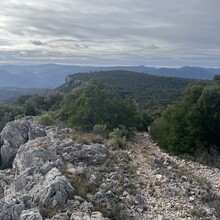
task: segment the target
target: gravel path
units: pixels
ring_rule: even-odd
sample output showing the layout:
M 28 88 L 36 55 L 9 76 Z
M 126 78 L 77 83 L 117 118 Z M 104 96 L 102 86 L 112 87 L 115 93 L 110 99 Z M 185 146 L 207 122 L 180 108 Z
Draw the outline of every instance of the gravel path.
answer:
M 173 157 L 161 151 L 157 145 L 153 142 L 147 133 L 136 133 L 129 145 L 127 152 L 130 156 L 133 164 L 136 169 L 136 173 L 141 183 L 141 193 L 147 200 L 147 210 L 143 212 L 142 219 L 156 219 L 160 220 L 185 219 L 220 219 L 217 211 L 216 206 L 220 205 L 220 201 L 218 200 L 217 195 L 220 195 L 220 173 L 219 169 L 210 168 L 194 162 L 190 162 L 180 159 L 177 157 Z

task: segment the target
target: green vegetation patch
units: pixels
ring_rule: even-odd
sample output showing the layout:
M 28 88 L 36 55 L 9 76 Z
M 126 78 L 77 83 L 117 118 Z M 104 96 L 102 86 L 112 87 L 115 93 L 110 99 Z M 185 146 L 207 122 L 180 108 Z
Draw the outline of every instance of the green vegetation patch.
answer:
M 213 146 L 217 146 L 220 150 L 220 85 L 219 80 L 214 80 L 212 84 L 204 86 L 203 84 L 198 82 L 192 85 L 187 88 L 182 99 L 178 102 L 167 109 L 162 113 L 162 117 L 155 120 L 151 127 L 151 134 L 158 142 L 160 146 L 169 152 L 176 154 L 183 154 L 187 153 L 192 154 L 197 150 L 203 148 L 209 148 Z
M 74 90 L 70 93 L 65 96 L 62 103 L 57 115 L 61 120 L 66 121 L 69 126 L 73 127 L 78 127 L 84 130 L 93 130 L 94 127 L 95 131 L 105 129 L 111 130 L 122 125 L 129 129 L 138 128 L 144 128 L 145 125 L 143 121 L 141 116 L 133 104 L 122 99 L 118 96 L 112 92 L 106 89 L 101 84 L 91 81 L 84 86 Z M 103 129 L 101 125 L 104 125 Z

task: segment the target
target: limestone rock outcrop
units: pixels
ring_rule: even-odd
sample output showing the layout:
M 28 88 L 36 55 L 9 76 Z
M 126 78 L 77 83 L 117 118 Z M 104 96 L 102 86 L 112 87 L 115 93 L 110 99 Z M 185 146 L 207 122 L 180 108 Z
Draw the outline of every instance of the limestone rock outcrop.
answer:
M 54 162 L 59 158 L 56 154 L 55 149 L 51 148 L 50 147 L 51 142 L 48 138 L 44 137 L 42 138 L 37 138 L 34 140 L 29 141 L 25 144 L 21 145 L 17 152 L 16 156 L 14 160 L 13 166 L 16 170 L 16 171 L 20 173 L 26 170 L 26 169 L 35 168 L 41 168 L 48 162 Z
M 57 168 L 52 168 L 46 175 L 44 180 L 43 183 L 38 185 L 33 189 L 34 193 L 34 201 L 39 205 L 44 207 L 53 206 L 51 207 L 60 206 L 58 207 L 63 206 L 66 204 L 67 200 L 72 198 L 74 193 L 74 189 L 73 188 L 69 182 L 60 172 Z
M 68 137 L 62 138 L 74 130 L 70 129 L 61 129 L 59 130 L 55 127 L 45 127 L 38 124 L 33 117 L 27 117 L 8 123 L 1 133 L 1 140 L 2 144 L 1 149 L 2 166 L 3 170 L 0 170 L 0 220 L 16 220 L 20 219 L 22 220 L 33 219 L 40 220 L 45 218 L 70 220 L 72 214 L 67 204 L 79 204 L 79 210 L 87 213 L 92 213 L 93 205 L 87 202 L 80 197 L 74 196 L 77 191 L 71 182 L 71 178 L 76 178 L 77 172 L 67 179 L 64 173 L 68 174 L 68 167 L 83 173 L 94 166 L 102 165 L 107 159 L 109 155 L 109 150 L 103 145 L 98 144 L 84 145 L 76 143 Z M 75 211 L 72 205 L 72 212 Z M 61 212 L 63 209 L 64 213 Z
M 104 163 L 108 157 L 108 152 L 107 148 L 103 145 L 99 144 L 84 145 L 75 143 L 72 141 L 68 141 L 70 142 L 60 144 L 57 149 L 62 152 L 63 158 L 67 161 L 72 164 L 78 164 L 80 163 L 89 166 L 95 166 L 100 165 Z
M 29 140 L 34 139 L 37 137 L 45 136 L 45 132 L 41 126 L 37 125 L 35 121 L 30 118 L 28 119 L 30 120 L 24 119 L 16 120 L 8 123 L 5 127 L 1 133 L 0 138 L 1 136 L 1 141 L 3 144 L 1 148 L 1 152 L 2 166 L 4 168 L 11 168 L 12 166 L 13 161 L 20 146 L 25 143 Z

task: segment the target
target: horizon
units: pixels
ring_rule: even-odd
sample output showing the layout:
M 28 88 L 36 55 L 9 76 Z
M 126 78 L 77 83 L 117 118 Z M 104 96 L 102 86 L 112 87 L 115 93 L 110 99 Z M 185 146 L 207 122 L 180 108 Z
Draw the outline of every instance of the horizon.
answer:
M 140 66 L 165 67 L 174 68 L 186 66 L 213 68 L 219 68 L 220 52 L 220 28 L 219 24 L 220 16 L 218 12 L 220 5 L 220 0 L 212 0 L 211 4 L 205 0 L 186 0 L 180 3 L 174 0 L 170 0 L 171 4 L 168 4 L 162 0 L 154 1 L 136 0 L 135 2 L 131 0 L 110 0 L 106 1 L 96 0 L 77 0 L 73 2 L 66 0 L 50 0 L 46 1 L 40 0 L 26 0 L 22 1 L 16 0 L 2 0 L 1 4 L 2 8 L 0 15 L 0 64 L 35 64 L 58 63 L 65 65 L 100 66 Z
M 159 66 L 141 65 L 94 65 L 78 64 L 60 63 L 17 63 L 13 64 L 9 63 L 0 63 L 0 66 L 28 66 L 51 65 L 69 66 L 78 67 L 93 67 L 106 68 L 124 67 L 139 67 L 154 68 L 158 69 L 162 68 L 175 69 L 179 69 L 187 67 L 191 68 L 195 68 L 212 69 L 220 69 L 220 66 L 213 67 L 205 66 L 191 66 L 187 65 L 183 66 L 163 66 L 157 65 Z

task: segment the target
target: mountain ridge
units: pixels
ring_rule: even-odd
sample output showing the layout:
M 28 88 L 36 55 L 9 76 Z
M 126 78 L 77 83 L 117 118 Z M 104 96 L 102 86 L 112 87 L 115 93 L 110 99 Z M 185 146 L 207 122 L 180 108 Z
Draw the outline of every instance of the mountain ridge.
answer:
M 0 87 L 14 86 L 18 87 L 27 88 L 32 88 L 36 87 L 45 88 L 54 88 L 62 84 L 66 76 L 72 74 L 86 72 L 91 72 L 117 70 L 121 70 L 137 72 L 146 73 L 161 76 L 173 77 L 184 78 L 188 78 L 204 80 L 211 80 L 215 74 L 220 73 L 220 69 L 216 68 L 190 67 L 187 66 L 179 68 L 170 68 L 162 67 L 160 68 L 143 66 L 109 66 L 105 67 L 91 66 L 66 65 L 54 64 L 40 64 L 38 65 L 0 65 Z

